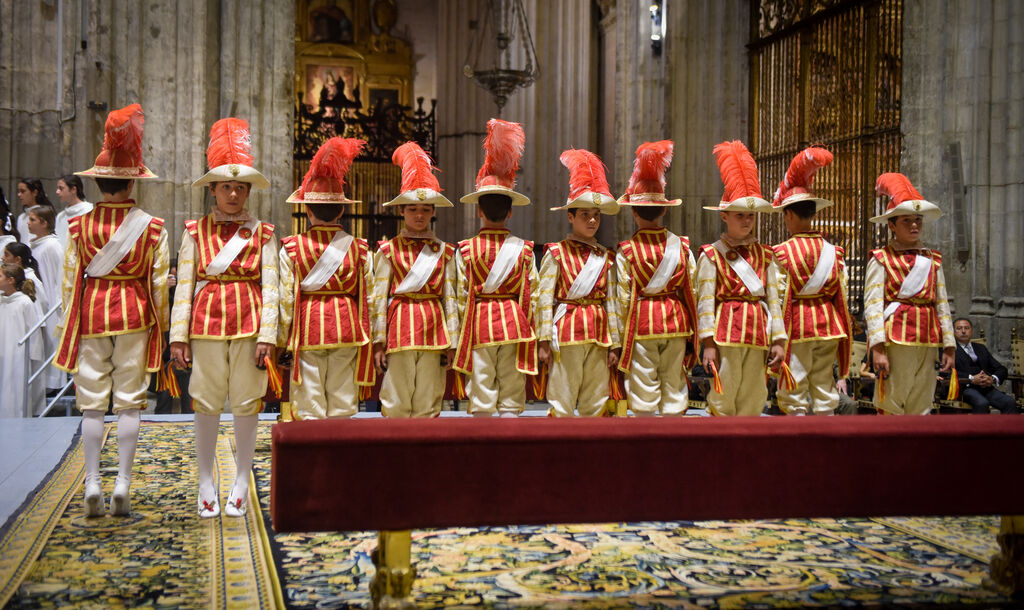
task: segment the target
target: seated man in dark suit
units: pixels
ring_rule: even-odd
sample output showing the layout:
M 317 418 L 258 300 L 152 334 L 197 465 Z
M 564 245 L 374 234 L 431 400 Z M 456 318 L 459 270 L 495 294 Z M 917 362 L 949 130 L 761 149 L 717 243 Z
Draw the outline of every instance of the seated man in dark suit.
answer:
M 1003 413 L 1018 413 L 1018 408 L 1015 399 L 996 388 L 1008 375 L 1007 369 L 996 360 L 985 346 L 979 343 L 972 343 L 973 331 L 973 324 L 967 318 L 958 318 L 954 323 L 954 333 L 957 345 L 955 355 L 955 367 L 958 377 L 962 383 L 962 400 L 971 405 L 973 413 L 989 413 L 990 404 Z

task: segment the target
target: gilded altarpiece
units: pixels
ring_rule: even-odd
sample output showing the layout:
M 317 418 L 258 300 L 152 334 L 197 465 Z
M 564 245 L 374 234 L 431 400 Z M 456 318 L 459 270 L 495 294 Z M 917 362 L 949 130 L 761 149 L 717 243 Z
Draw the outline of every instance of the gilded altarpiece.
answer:
M 398 194 L 402 172 L 390 162 L 393 150 L 406 141 L 417 141 L 431 155 L 435 150 L 434 101 L 426 110 L 420 97 L 413 109 L 412 90 L 413 59 L 409 43 L 391 35 L 398 11 L 393 0 L 297 0 L 296 5 L 295 38 L 295 67 L 296 116 L 294 150 L 294 185 L 298 188 L 319 146 L 330 137 L 360 138 L 368 142 L 346 177 L 346 195 L 361 202 L 347 209 L 344 222 L 353 235 L 376 241 L 396 234 L 400 224 L 397 216 L 383 211 L 380 205 Z M 306 221 L 301 206 L 293 208 L 293 231 L 303 231 Z
M 821 196 L 836 203 L 818 214 L 816 225 L 832 241 L 845 249 L 850 279 L 850 304 L 853 312 L 862 311 L 865 264 L 869 250 L 885 243 L 885 227 L 871 224 L 867 219 L 881 212 L 887 203 L 874 195 L 875 180 L 880 173 L 899 171 L 900 149 L 900 88 L 901 80 L 902 0 L 761 0 L 753 4 L 750 52 L 750 147 L 758 163 L 763 191 L 770 199 L 795 154 L 809 145 L 823 146 L 834 154 L 834 164 L 818 172 L 812 187 Z M 760 237 L 767 243 L 777 243 L 787 238 L 781 219 L 769 216 L 761 220 Z

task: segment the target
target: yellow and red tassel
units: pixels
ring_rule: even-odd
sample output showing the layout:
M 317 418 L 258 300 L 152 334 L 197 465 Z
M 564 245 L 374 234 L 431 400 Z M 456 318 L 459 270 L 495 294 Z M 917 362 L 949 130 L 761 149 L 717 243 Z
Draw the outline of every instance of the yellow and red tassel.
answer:
M 959 383 L 956 370 L 954 367 L 951 371 L 950 382 L 946 400 L 956 400 L 959 395 L 960 391 Z
M 547 365 L 542 365 L 539 370 L 537 375 L 530 375 L 530 381 L 534 397 L 538 400 L 544 400 L 546 397 L 546 389 L 548 377 Z
M 165 379 L 165 386 L 169 394 L 173 398 L 181 398 L 181 389 L 171 363 L 168 363 L 163 370 Z
M 714 362 L 710 362 L 711 371 L 713 376 L 713 389 L 716 393 L 720 394 L 724 394 L 722 383 L 719 374 L 717 366 Z
M 465 378 L 463 374 L 453 370 L 452 371 L 453 378 L 452 383 L 452 392 L 456 400 L 465 400 L 467 396 L 465 384 Z
M 278 398 L 282 396 L 283 383 L 280 371 L 269 355 L 264 357 L 264 361 L 268 377 L 269 386 L 274 396 Z
M 780 371 L 780 386 L 790 391 L 795 390 L 797 386 L 797 383 L 787 362 L 783 362 Z

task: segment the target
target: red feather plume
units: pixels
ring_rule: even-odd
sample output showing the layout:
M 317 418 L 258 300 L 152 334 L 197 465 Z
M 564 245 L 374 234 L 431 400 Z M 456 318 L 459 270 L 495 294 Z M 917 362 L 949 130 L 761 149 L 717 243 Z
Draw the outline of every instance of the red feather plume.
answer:
M 251 140 L 248 121 L 231 117 L 217 120 L 210 129 L 210 138 L 207 150 L 207 164 L 210 169 L 229 164 L 236 164 L 249 166 L 253 163 L 254 159 L 250 153 L 251 147 Z
M 592 152 L 582 149 L 569 149 L 560 154 L 560 161 L 570 172 L 570 190 L 569 199 L 572 200 L 589 191 L 604 194 L 611 197 L 609 185 L 606 178 L 606 169 L 600 158 Z
M 761 198 L 761 193 L 756 162 L 746 146 L 739 139 L 720 143 L 714 147 L 713 152 L 720 170 L 721 178 L 725 188 L 724 201 L 730 202 L 743 197 L 751 196 Z
M 645 193 L 664 193 L 666 181 L 665 175 L 673 157 L 674 144 L 670 139 L 654 142 L 645 142 L 636 149 L 633 172 L 628 183 L 626 194 L 629 195 Z
M 831 152 L 823 148 L 813 147 L 803 150 L 794 157 L 783 180 L 776 191 L 774 199 L 777 203 L 793 194 L 795 189 L 802 189 L 806 193 L 817 170 L 832 163 L 833 157 Z
M 363 140 L 350 138 L 332 137 L 323 143 L 312 160 L 302 184 L 302 193 L 319 190 L 320 187 L 310 189 L 311 183 L 316 180 L 336 181 L 338 189 L 343 189 L 345 176 L 351 167 L 352 162 L 362 149 L 365 144 Z
M 519 162 L 525 147 L 525 134 L 521 124 L 493 118 L 487 122 L 488 134 L 484 142 L 485 160 L 476 179 L 476 188 L 489 184 L 497 183 L 508 188 L 513 188 L 516 173 L 519 168 Z M 493 180 L 484 180 L 490 176 Z
M 116 151 L 128 155 L 136 166 L 141 165 L 142 157 L 142 143 L 144 120 L 144 116 L 142 108 L 139 104 L 135 103 L 123 108 L 111 111 L 108 115 L 105 125 L 104 151 L 112 152 Z
M 435 168 L 429 155 L 415 142 L 408 142 L 398 147 L 394 152 L 392 158 L 393 163 L 401 167 L 402 175 L 401 191 L 404 192 L 421 188 L 428 189 L 440 192 L 441 190 L 438 180 L 434 174 Z
M 888 196 L 892 199 L 891 208 L 905 201 L 922 200 L 922 195 L 916 190 L 908 178 L 904 175 L 900 173 L 886 173 L 880 175 L 876 183 L 876 192 Z

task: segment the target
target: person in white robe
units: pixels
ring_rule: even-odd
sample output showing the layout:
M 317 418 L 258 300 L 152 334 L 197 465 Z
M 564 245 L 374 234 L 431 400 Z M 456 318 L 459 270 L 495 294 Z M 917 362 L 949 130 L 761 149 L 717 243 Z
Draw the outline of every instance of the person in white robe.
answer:
M 0 418 L 21 417 L 26 414 L 25 401 L 26 386 L 25 382 L 29 370 L 37 367 L 43 356 L 41 341 L 31 340 L 20 347 L 18 343 L 36 322 L 38 313 L 32 298 L 33 286 L 31 282 L 26 282 L 23 270 L 15 264 L 5 263 L 0 268 L 0 345 L 5 346 L 0 352 L 0 385 L 4 388 L 0 396 Z M 34 384 L 29 393 L 28 412 L 34 413 L 43 401 L 41 384 Z M 26 351 L 30 360 L 26 364 Z

